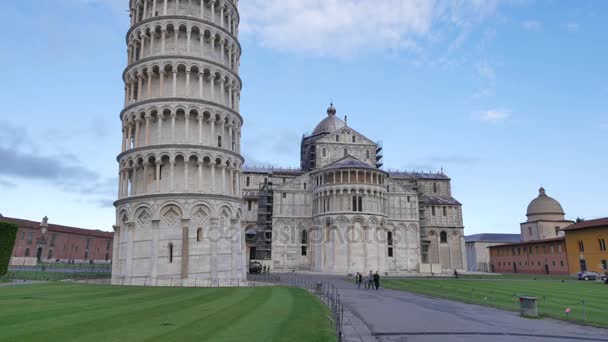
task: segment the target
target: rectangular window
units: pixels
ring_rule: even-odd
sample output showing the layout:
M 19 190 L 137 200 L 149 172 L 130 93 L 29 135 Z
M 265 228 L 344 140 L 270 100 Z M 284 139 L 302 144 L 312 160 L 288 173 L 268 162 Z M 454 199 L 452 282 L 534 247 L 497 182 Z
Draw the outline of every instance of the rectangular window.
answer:
M 407 196 L 407 203 L 410 203 L 410 196 Z
M 560 264 L 563 268 L 564 264 L 564 261 L 562 261 L 564 260 L 560 261 Z
M 21 236 L 21 240 L 24 240 L 25 238 L 25 232 L 22 232 Z
M 283 200 L 284 199 L 287 197 L 287 193 L 283 193 L 282 196 Z
M 555 227 L 555 233 L 557 237 L 559 234 L 560 227 Z
M 579 247 L 579 252 L 584 252 L 584 243 L 583 241 L 579 241 L 578 243 Z
M 600 246 L 600 250 L 602 251 L 606 251 L 606 244 L 604 239 L 600 239 L 599 242 Z
M 32 244 L 33 240 L 33 232 L 29 232 L 27 236 L 27 244 Z
M 111 240 L 108 240 L 107 243 L 106 247 L 106 251 L 109 251 L 111 246 Z
M 422 243 L 421 258 L 422 263 L 428 263 L 428 255 L 429 247 L 428 243 Z
M 551 254 L 555 253 L 555 249 L 553 245 L 551 245 L 550 248 L 550 253 L 553 253 Z
M 30 255 L 30 248 L 26 248 L 25 253 L 25 257 L 29 257 Z
M 361 212 L 363 211 L 362 200 L 362 196 L 359 196 L 358 199 L 358 211 Z
M 252 209 L 252 200 L 248 200 L 248 211 L 251 211 Z
M 220 136 L 218 136 L 218 147 L 222 147 L 222 137 Z
M 307 256 L 307 246 L 302 246 L 301 249 L 301 255 L 303 256 Z
M 518 247 L 517 250 L 517 255 L 521 255 L 521 248 Z
M 84 256 L 84 260 L 87 260 L 89 255 L 88 251 L 85 251 Z
M 303 185 L 305 191 L 307 188 L 307 183 L 305 183 Z
M 51 248 L 48 252 L 48 256 L 47 259 L 52 259 L 53 255 L 53 251 Z
M 87 240 L 86 238 L 86 245 L 85 249 L 89 250 L 88 249 L 90 248 L 90 244 L 91 240 L 89 237 Z
M 559 253 L 563 253 L 563 246 L 562 245 L 558 245 L 558 251 Z
M 602 269 L 607 270 L 608 268 L 608 260 L 601 260 L 601 263 Z
M 55 245 L 56 238 L 57 236 L 56 234 L 52 234 L 50 242 L 50 247 L 54 247 Z
M 393 257 L 393 247 L 389 247 L 388 250 L 388 257 Z
M 352 211 L 355 212 L 357 211 L 357 196 L 353 196 L 352 199 Z
M 443 207 L 443 215 L 444 217 L 447 216 L 447 207 Z
M 432 208 L 432 216 L 436 216 L 436 210 L 434 206 Z

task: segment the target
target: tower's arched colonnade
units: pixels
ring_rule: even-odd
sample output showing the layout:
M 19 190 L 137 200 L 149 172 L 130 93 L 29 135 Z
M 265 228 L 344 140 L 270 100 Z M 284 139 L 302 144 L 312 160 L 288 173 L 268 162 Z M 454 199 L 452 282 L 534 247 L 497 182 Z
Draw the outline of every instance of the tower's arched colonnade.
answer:
M 119 181 L 116 217 L 112 280 L 114 284 L 179 285 L 213 284 L 238 286 L 245 282 L 244 239 L 242 225 L 243 202 L 240 183 L 244 159 L 240 153 L 242 118 L 239 113 L 240 93 L 242 86 L 238 73 L 241 52 L 237 37 L 239 18 L 236 1 L 206 0 L 130 0 L 131 28 L 127 34 L 128 64 L 123 74 L 125 85 L 124 108 L 120 115 L 123 131 L 121 151 L 117 158 L 119 165 Z

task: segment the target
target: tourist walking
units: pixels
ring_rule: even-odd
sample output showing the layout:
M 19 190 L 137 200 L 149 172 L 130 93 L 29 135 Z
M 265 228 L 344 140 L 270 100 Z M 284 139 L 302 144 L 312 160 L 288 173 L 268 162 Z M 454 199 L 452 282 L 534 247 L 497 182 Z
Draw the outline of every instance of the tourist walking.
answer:
M 373 276 L 373 280 L 375 287 L 376 290 L 378 290 L 380 283 L 380 277 L 377 271 L 376 272 Z
M 373 281 L 374 277 L 372 271 L 371 269 L 367 277 L 367 281 L 366 288 L 371 289 L 373 289 Z
M 355 276 L 355 283 L 358 289 L 362 288 L 361 287 L 362 280 L 362 276 L 358 271 L 357 274 Z

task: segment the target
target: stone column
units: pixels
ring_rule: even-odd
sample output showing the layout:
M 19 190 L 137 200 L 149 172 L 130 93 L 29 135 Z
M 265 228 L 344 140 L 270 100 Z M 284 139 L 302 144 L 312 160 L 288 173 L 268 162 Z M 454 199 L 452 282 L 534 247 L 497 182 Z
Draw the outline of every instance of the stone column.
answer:
M 200 19 L 204 19 L 205 8 L 204 1 L 206 0 L 201 0 L 200 3 L 201 3 L 200 14 Z
M 216 146 L 217 148 L 217 141 L 215 135 L 215 121 L 212 117 L 210 120 L 211 139 L 210 144 L 212 146 Z
M 162 28 L 161 31 L 161 55 L 165 55 L 166 45 L 166 36 L 167 32 L 165 28 Z
M 215 23 L 215 5 L 216 1 L 215 0 L 211 0 L 210 2 L 211 8 L 211 22 L 214 23 Z
M 227 191 L 226 186 L 226 167 L 225 165 L 221 165 L 220 167 L 222 180 L 222 195 L 225 195 Z
M 119 267 L 119 247 L 121 236 L 121 227 L 117 225 L 114 225 L 113 228 L 114 231 L 112 247 L 112 274 L 113 276 L 121 274 Z M 118 281 L 113 280 L 112 284 L 118 284 Z
M 155 165 L 156 163 L 156 171 L 155 169 L 156 175 L 156 191 L 159 192 L 161 191 L 161 167 L 162 161 L 160 160 L 156 160 Z
M 175 43 L 174 44 L 174 51 L 177 53 L 179 50 L 179 28 L 174 28 Z
M 198 116 L 198 133 L 199 131 L 198 138 L 198 143 L 202 145 L 203 143 L 203 122 L 204 118 L 202 113 L 199 113 Z
M 198 161 L 198 191 L 201 192 L 203 191 L 202 187 L 203 177 L 203 162 Z
M 142 193 L 145 194 L 149 191 L 147 190 L 148 184 L 148 168 L 149 164 L 148 161 L 144 161 L 143 168 L 143 174 L 142 179 L 143 177 L 143 189 Z
M 189 220 L 182 220 L 183 227 L 182 230 L 182 255 L 181 274 L 181 278 L 184 279 L 188 278 L 188 274 L 189 252 L 189 227 L 188 229 L 189 224 Z
M 202 99 L 204 98 L 204 79 L 203 80 L 204 74 L 201 72 L 199 72 L 199 98 Z
M 135 119 L 135 130 L 134 135 L 135 133 L 134 142 L 134 148 L 136 148 L 140 146 L 139 137 L 140 139 L 140 124 L 142 120 L 139 117 Z
M 133 268 L 133 253 L 134 235 L 135 223 L 131 222 L 126 223 L 128 247 L 127 246 L 126 269 L 126 276 L 128 276 L 128 284 L 132 284 Z
M 191 93 L 190 88 L 190 78 L 191 72 L 192 71 L 188 70 L 186 72 L 186 97 L 190 97 Z
M 167 4 L 168 0 L 164 0 L 163 15 L 165 16 L 167 15 L 168 3 Z
M 209 76 L 210 86 L 210 100 L 213 101 L 215 100 L 215 77 L 212 75 Z
M 171 114 L 171 143 L 175 143 L 175 129 L 176 117 L 176 113 L 174 112 L 172 113 Z
M 172 91 L 172 95 L 173 97 L 177 97 L 177 70 L 173 70 L 173 80 Z
M 188 191 L 189 175 L 189 161 L 185 160 L 184 161 L 184 190 Z
M 162 98 L 164 94 L 164 80 L 165 72 L 162 70 L 160 70 L 160 74 L 159 79 L 160 77 L 159 84 L 159 97 L 161 97 Z
M 157 140 L 158 138 L 157 144 L 162 144 L 162 130 L 163 114 L 159 114 L 161 113 L 157 114 L 157 120 L 158 124 L 157 129 Z
M 175 162 L 176 161 L 172 160 L 170 162 L 170 191 L 175 191 L 174 182 L 174 172 Z
M 143 99 L 143 88 L 142 90 L 143 84 L 143 75 L 138 75 L 138 80 L 137 97 L 137 101 L 142 101 Z
M 141 42 L 140 49 L 140 59 L 144 59 L 145 57 L 145 35 L 142 34 L 140 38 L 140 44 Z
M 191 52 L 191 29 L 189 26 L 187 29 L 187 45 L 186 50 L 188 54 Z
M 146 114 L 145 117 L 145 145 L 150 145 L 150 124 L 151 116 L 150 114 Z
M 215 178 L 215 166 L 216 166 L 212 161 L 210 165 L 210 169 L 211 177 L 210 176 L 211 183 L 210 187 L 211 193 L 216 193 Z
M 189 125 L 190 117 L 189 113 L 186 113 L 185 116 L 185 137 L 186 143 L 190 143 L 189 136 L 190 132 L 189 131 Z
M 160 220 L 156 219 L 151 220 L 152 224 L 152 250 L 151 248 L 152 268 L 151 276 L 154 282 L 158 276 L 158 258 L 160 227 Z

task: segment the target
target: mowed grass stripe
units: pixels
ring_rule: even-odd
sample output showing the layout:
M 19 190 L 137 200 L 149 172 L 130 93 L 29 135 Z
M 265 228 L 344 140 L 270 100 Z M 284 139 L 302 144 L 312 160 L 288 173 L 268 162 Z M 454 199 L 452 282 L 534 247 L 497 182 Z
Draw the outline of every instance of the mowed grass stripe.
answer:
M 46 316 L 46 318 L 34 322 L 28 321 L 23 328 L 32 326 L 23 337 L 28 338 L 43 336 L 53 340 L 59 340 L 66 338 L 66 334 L 79 336 L 77 340 L 87 339 L 89 334 L 95 334 L 99 331 L 89 327 L 101 325 L 106 328 L 118 331 L 122 328 L 130 331 L 132 326 L 144 319 L 149 322 L 157 316 L 175 312 L 176 308 L 182 309 L 192 305 L 199 305 L 204 302 L 219 300 L 223 298 L 222 294 L 199 291 L 200 295 L 193 295 L 193 289 L 184 289 L 187 291 L 174 291 L 177 289 L 152 289 L 152 291 L 140 291 L 147 295 L 143 296 L 139 293 L 133 291 L 134 297 L 122 297 L 121 301 L 97 305 L 92 308 L 85 310 L 83 305 L 91 300 L 84 302 L 72 301 L 72 303 L 78 303 L 79 307 L 74 309 L 68 306 L 64 313 L 54 316 Z M 63 322 L 61 330 L 53 329 L 52 323 L 59 319 Z M 137 334 L 134 338 L 149 332 L 147 330 Z M 84 289 L 86 291 L 87 285 L 81 285 Z M 120 311 L 120 318 L 115 314 Z M 230 295 L 226 292 L 225 296 Z
M 518 295 L 529 295 L 537 298 L 539 306 L 539 312 L 544 315 L 559 318 L 566 318 L 565 309 L 569 307 L 572 311 L 567 318 L 582 321 L 584 317 L 582 301 L 585 300 L 585 309 L 588 323 L 594 323 L 599 325 L 608 326 L 608 286 L 598 282 L 558 281 L 533 281 L 467 280 L 442 279 L 444 280 L 388 280 L 383 283 L 385 287 L 425 294 L 432 296 L 469 302 L 512 310 L 517 310 L 519 306 Z
M 0 288 L 0 329 L 3 341 L 30 341 L 51 340 L 74 341 L 164 341 L 168 340 L 195 341 L 336 341 L 333 329 L 326 317 L 327 309 L 313 296 L 304 290 L 286 287 L 197 289 L 191 288 L 154 288 L 101 286 L 61 283 Z

